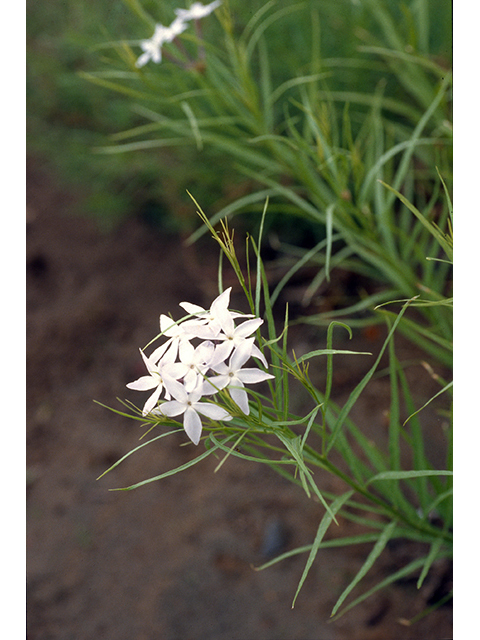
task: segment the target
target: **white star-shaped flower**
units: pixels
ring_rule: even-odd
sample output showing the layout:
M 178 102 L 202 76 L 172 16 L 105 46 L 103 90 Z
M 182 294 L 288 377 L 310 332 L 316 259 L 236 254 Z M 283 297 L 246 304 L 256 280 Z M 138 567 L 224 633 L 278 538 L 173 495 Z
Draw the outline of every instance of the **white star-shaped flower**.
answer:
M 242 345 L 246 340 L 264 321 L 259 318 L 254 318 L 246 321 L 235 327 L 233 319 L 226 317 L 224 322 L 221 325 L 221 331 L 215 338 L 220 342 L 215 349 L 215 354 L 212 360 L 212 366 L 218 363 L 225 361 L 234 349 Z M 250 355 L 257 358 L 267 367 L 267 363 L 265 357 L 258 347 L 253 342 L 252 338 L 250 344 Z
M 162 403 L 153 413 L 170 417 L 175 417 L 183 414 L 183 424 L 185 432 L 194 444 L 197 445 L 200 439 L 202 430 L 202 423 L 199 414 L 203 415 L 214 420 L 231 420 L 232 416 L 223 408 L 208 402 L 201 402 L 203 391 L 203 380 L 191 392 L 187 392 L 184 386 L 178 382 L 174 381 L 169 387 L 172 395 L 175 399 Z
M 230 327 L 233 323 L 233 319 L 241 317 L 252 318 L 252 314 L 244 314 L 233 312 L 228 309 L 232 287 L 229 287 L 218 296 L 212 303 L 208 311 L 197 305 L 187 302 L 180 303 L 180 306 L 188 313 L 196 317 L 198 324 L 204 327 L 199 332 L 196 337 L 215 338 L 221 330 L 223 325 Z
M 222 389 L 228 388 L 231 396 L 234 401 L 247 416 L 250 411 L 247 393 L 244 389 L 244 383 L 248 384 L 252 384 L 264 381 L 268 379 L 274 378 L 274 376 L 256 368 L 246 368 L 242 369 L 243 366 L 251 356 L 254 338 L 250 338 L 243 341 L 235 350 L 231 357 L 228 365 L 222 362 L 211 368 L 219 375 L 213 376 L 204 381 L 203 390 L 204 395 L 213 394 Z
M 203 380 L 203 376 L 210 367 L 210 362 L 214 353 L 214 344 L 209 341 L 204 341 L 195 348 L 189 341 L 183 341 L 179 346 L 178 354 L 181 365 L 184 367 L 183 380 L 184 385 L 187 392 L 191 392 L 197 385 L 199 381 Z
M 197 336 L 197 327 L 202 325 L 195 320 L 189 320 L 177 322 L 165 314 L 161 314 L 159 319 L 160 329 L 161 333 L 169 339 L 161 345 L 151 354 L 150 358 L 155 362 L 162 358 L 168 347 L 172 344 L 172 348 L 177 350 L 180 344 L 191 340 Z M 177 352 L 175 350 L 175 357 Z
M 168 400 L 171 397 L 169 388 L 171 383 L 183 375 L 183 367 L 174 361 L 177 353 L 172 348 L 166 352 L 158 364 L 150 357 L 149 359 L 140 348 L 140 351 L 149 375 L 141 377 L 135 381 L 127 384 L 127 387 L 134 390 L 145 391 L 155 389 L 144 405 L 142 415 L 147 415 L 157 403 L 163 390 L 165 390 L 165 396 Z

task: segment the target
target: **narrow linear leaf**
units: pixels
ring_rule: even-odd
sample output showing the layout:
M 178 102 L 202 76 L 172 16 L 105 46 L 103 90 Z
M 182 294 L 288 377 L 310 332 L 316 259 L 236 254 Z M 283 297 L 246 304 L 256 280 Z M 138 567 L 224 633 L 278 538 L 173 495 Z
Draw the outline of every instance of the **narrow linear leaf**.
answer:
M 422 566 L 426 558 L 420 558 L 414 560 L 404 567 L 390 575 L 385 579 L 373 587 L 362 594 L 349 604 L 339 613 L 335 617 L 332 613 L 331 621 L 337 620 L 349 610 L 353 608 L 366 599 L 378 591 L 410 574 Z
M 336 499 L 331 505 L 330 508 L 331 513 L 326 512 L 321 521 L 314 541 L 302 575 L 297 588 L 292 604 L 292 609 L 294 608 L 296 600 L 301 589 L 318 552 L 321 542 L 333 519 L 333 515 L 337 513 L 346 501 L 353 495 L 354 491 L 349 491 Z
M 395 194 L 398 199 L 406 206 L 429 231 L 436 239 L 445 252 L 450 261 L 453 261 L 453 250 L 451 245 L 450 245 L 446 236 L 442 231 L 427 219 L 404 195 L 381 180 L 378 181 Z
M 425 560 L 425 563 L 422 569 L 421 573 L 417 582 L 417 588 L 420 589 L 429 570 L 432 564 L 439 554 L 441 550 L 443 539 L 439 537 L 433 542 L 431 546 L 428 554 Z
M 328 349 L 321 349 L 319 350 L 312 351 L 298 358 L 297 362 L 300 363 L 304 361 L 317 356 L 328 355 L 342 354 L 343 355 L 372 355 L 371 352 L 362 352 L 346 350 Z
M 407 479 L 430 476 L 453 476 L 453 471 L 445 470 L 413 470 L 409 471 L 387 471 L 377 474 L 370 479 L 367 485 L 378 480 L 398 480 Z
M 127 487 L 122 487 L 111 489 L 109 491 L 127 491 L 135 489 L 150 483 L 170 476 L 185 470 L 193 466 L 202 460 L 207 457 L 219 448 L 218 446 L 214 446 L 213 448 L 209 449 L 192 460 L 186 463 L 159 475 L 140 482 Z
M 332 611 L 331 616 L 333 617 L 349 594 L 367 573 L 373 565 L 384 549 L 388 541 L 392 536 L 397 525 L 396 521 L 391 521 L 384 529 L 360 570 L 352 581 L 342 593 L 336 603 Z
M 323 541 L 319 544 L 319 549 L 343 547 L 350 547 L 351 545 L 360 544 L 371 543 L 376 541 L 378 537 L 378 533 L 370 533 L 357 536 L 339 538 Z M 288 558 L 305 553 L 309 552 L 313 549 L 313 544 L 308 544 L 286 552 L 272 559 L 258 567 L 254 567 L 256 571 L 261 571 Z
M 259 276 L 262 270 L 261 253 L 260 253 L 262 245 L 263 233 L 264 226 L 266 214 L 268 208 L 269 202 L 269 198 L 267 195 L 265 202 L 261 218 L 257 244 L 258 248 L 257 257 L 257 277 L 255 295 L 255 312 L 257 317 L 260 317 L 260 304 L 261 286 L 262 282 Z
M 336 204 L 331 204 L 326 210 L 325 217 L 326 215 L 326 238 L 327 242 L 325 262 L 325 266 L 326 278 L 329 283 L 330 280 L 330 264 L 332 252 L 332 246 L 333 224 L 333 212 Z
M 178 432 L 182 430 L 182 428 L 179 428 L 172 431 L 166 432 L 148 441 L 143 443 L 130 451 L 122 457 L 98 477 L 97 480 L 99 480 L 116 467 L 127 458 L 131 455 L 147 445 L 151 444 L 155 441 L 170 435 Z
M 444 392 L 446 391 L 453 386 L 453 381 L 449 383 L 438 392 L 431 398 L 420 408 L 408 417 L 403 424 L 405 426 L 406 424 L 412 417 L 416 415 L 432 402 L 434 400 Z
M 342 409 L 333 428 L 325 453 L 328 454 L 332 447 L 351 409 L 367 384 L 372 377 L 394 332 L 406 310 L 410 302 L 409 300 L 402 308 L 395 320 L 380 351 L 374 364 L 364 377 L 351 393 L 349 399 Z

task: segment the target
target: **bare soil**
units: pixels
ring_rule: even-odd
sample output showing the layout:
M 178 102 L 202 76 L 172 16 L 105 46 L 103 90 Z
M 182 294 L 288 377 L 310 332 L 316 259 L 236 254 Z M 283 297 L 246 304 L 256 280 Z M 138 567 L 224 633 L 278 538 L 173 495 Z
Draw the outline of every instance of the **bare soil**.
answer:
M 133 217 L 109 234 L 101 233 L 90 219 L 70 215 L 80 197 L 60 187 L 38 162 L 28 162 L 27 277 L 27 482 L 28 640 L 382 640 L 403 639 L 435 640 L 452 637 L 452 608 L 445 606 L 410 627 L 404 624 L 440 596 L 450 578 L 450 566 L 438 563 L 419 592 L 414 579 L 393 585 L 331 624 L 328 620 L 335 601 L 361 565 L 370 546 L 320 552 L 293 610 L 290 606 L 307 557 L 298 556 L 260 572 L 254 570 L 274 553 L 312 543 L 323 509 L 296 487 L 264 466 L 232 458 L 215 474 L 216 460 L 209 458 L 187 471 L 129 492 L 109 492 L 110 488 L 127 486 L 187 462 L 198 452 L 183 436 L 166 438 L 147 447 L 97 482 L 98 475 L 140 442 L 139 424 L 101 408 L 93 399 L 120 409 L 116 397 L 142 401 L 124 385 L 143 373 L 138 351 L 157 333 L 159 313 L 179 312 L 178 302 L 188 300 L 206 306 L 215 294 L 216 247 L 187 250 L 179 238 L 159 233 Z M 356 417 L 374 438 L 385 436 L 385 411 L 388 407 L 388 382 L 379 378 L 371 383 L 357 408 Z M 368 589 L 424 550 L 411 543 L 392 546 L 367 576 L 361 589 Z M 337 364 L 336 400 L 347 397 L 349 385 L 372 363 L 365 357 L 350 357 Z M 305 328 L 294 335 L 297 350 L 323 344 L 321 331 Z M 382 336 L 358 335 L 354 347 L 378 353 Z M 350 535 L 354 526 L 343 519 L 333 535 Z M 342 490 L 328 477 L 321 480 L 323 490 Z M 431 428 L 440 454 L 443 444 L 435 421 Z M 427 376 L 425 399 L 431 390 Z

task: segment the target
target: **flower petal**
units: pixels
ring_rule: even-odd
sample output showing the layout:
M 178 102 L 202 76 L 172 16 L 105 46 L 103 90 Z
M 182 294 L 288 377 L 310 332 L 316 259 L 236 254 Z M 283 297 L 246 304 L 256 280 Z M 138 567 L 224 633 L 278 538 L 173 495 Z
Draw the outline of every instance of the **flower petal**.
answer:
M 199 375 L 196 370 L 192 369 L 188 369 L 188 370 L 184 377 L 183 382 L 185 389 L 187 393 L 191 393 L 195 388 L 197 386 L 198 380 Z
M 144 391 L 152 389 L 158 386 L 158 380 L 156 380 L 151 376 L 143 376 L 137 380 L 127 384 L 126 386 L 131 389 L 135 390 Z
M 232 399 L 240 408 L 244 414 L 249 415 L 250 409 L 248 401 L 248 397 L 246 391 L 240 387 L 241 383 L 240 381 L 236 381 L 236 386 L 229 386 L 228 389 L 230 393 Z
M 210 367 L 216 370 L 217 366 L 221 363 L 223 363 L 230 354 L 235 346 L 233 341 L 227 339 L 222 342 L 215 347 L 215 351 L 210 362 Z
M 260 360 L 265 367 L 268 368 L 268 364 L 264 355 L 256 345 L 252 345 L 252 351 L 251 355 L 256 358 Z
M 180 415 L 185 412 L 186 405 L 175 400 L 162 403 L 158 408 L 158 413 L 162 414 L 168 417 L 172 417 Z
M 159 384 L 153 393 L 148 399 L 145 404 L 142 411 L 142 415 L 147 415 L 154 408 L 157 403 L 163 388 L 161 384 Z
M 237 377 L 243 382 L 247 384 L 252 384 L 264 381 L 265 380 L 274 378 L 274 376 L 263 371 L 259 369 L 253 368 L 245 368 L 237 371 Z
M 232 371 L 238 371 L 245 363 L 251 356 L 254 338 L 248 338 L 241 341 L 239 345 L 236 348 L 230 360 L 230 367 Z
M 255 319 L 248 320 L 240 324 L 235 330 L 235 337 L 245 337 L 249 336 L 263 323 L 263 319 L 259 318 L 253 318 Z
M 164 375 L 164 383 L 165 387 L 172 396 L 178 401 L 184 404 L 186 404 L 188 400 L 188 394 L 183 384 L 174 379 L 167 375 Z
M 195 361 L 199 364 L 205 364 L 205 365 L 209 364 L 212 359 L 215 349 L 214 343 L 208 340 L 203 342 L 197 347 L 195 357 Z
M 195 349 L 191 343 L 187 341 L 182 341 L 179 346 L 178 354 L 180 359 L 182 363 L 188 364 L 192 361 Z
M 202 391 L 202 395 L 212 395 L 216 393 L 220 390 L 224 388 L 229 384 L 230 380 L 229 376 L 225 375 L 221 375 L 208 378 L 203 381 Z
M 223 408 L 213 404 L 206 402 L 201 403 L 195 403 L 194 407 L 196 411 L 214 420 L 222 420 L 224 421 L 232 419 L 232 416 Z
M 158 363 L 158 362 L 164 355 L 168 347 L 172 344 L 172 340 L 170 339 L 155 349 L 152 353 L 149 358 L 151 362 Z
M 194 315 L 198 315 L 206 313 L 205 309 L 197 305 L 187 302 L 182 302 L 178 304 L 189 314 Z
M 195 445 L 198 445 L 201 435 L 202 429 L 202 425 L 201 420 L 197 412 L 192 407 L 188 407 L 185 412 L 184 419 L 184 428 L 186 433 L 191 440 Z
M 223 291 L 220 295 L 215 298 L 211 305 L 210 309 L 212 312 L 216 312 L 221 309 L 228 309 L 232 287 L 229 287 Z

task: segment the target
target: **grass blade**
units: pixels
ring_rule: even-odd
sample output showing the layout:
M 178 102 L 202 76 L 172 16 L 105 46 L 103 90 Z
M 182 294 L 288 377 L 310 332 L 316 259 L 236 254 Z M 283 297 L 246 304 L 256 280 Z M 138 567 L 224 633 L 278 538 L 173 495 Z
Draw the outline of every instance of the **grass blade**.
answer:
M 437 470 L 433 469 L 431 470 L 419 470 L 397 471 L 385 471 L 375 475 L 369 481 L 367 485 L 379 480 L 401 480 L 424 477 L 435 476 L 453 476 L 453 471 L 447 470 Z
M 346 501 L 353 495 L 354 491 L 349 491 L 336 499 L 331 505 L 330 508 L 332 514 L 326 512 L 321 521 L 314 541 L 312 545 L 308 559 L 296 591 L 292 604 L 292 608 L 294 608 L 296 600 L 316 556 L 323 538 L 333 519 L 333 515 L 337 513 Z
M 332 612 L 332 621 L 337 619 L 351 609 L 378 591 L 408 575 L 422 566 L 425 561 L 425 558 L 421 558 L 413 561 L 393 574 L 391 574 L 385 579 L 370 589 L 365 592 L 350 603 L 339 613 L 335 615 Z
M 394 332 L 397 326 L 411 301 L 408 301 L 402 308 L 394 322 L 374 364 L 350 395 L 349 399 L 342 409 L 329 439 L 328 445 L 326 449 L 326 455 L 330 451 L 334 444 L 340 430 L 348 414 L 363 390 L 373 375 Z
M 439 536 L 432 544 L 429 552 L 425 560 L 425 563 L 423 567 L 420 575 L 417 582 L 417 589 L 420 589 L 429 570 L 432 564 L 439 554 L 442 546 L 443 540 Z
M 109 491 L 129 491 L 140 487 L 150 483 L 170 476 L 185 470 L 191 467 L 210 455 L 220 447 L 215 446 L 212 448 L 207 450 L 192 460 L 177 467 L 152 478 L 136 483 L 127 487 L 122 487 L 111 489 Z
M 387 543 L 393 534 L 397 523 L 393 520 L 385 527 L 363 565 L 353 580 L 342 593 L 338 599 L 332 611 L 331 616 L 333 617 L 349 594 L 367 573 L 373 565 L 384 549 Z

